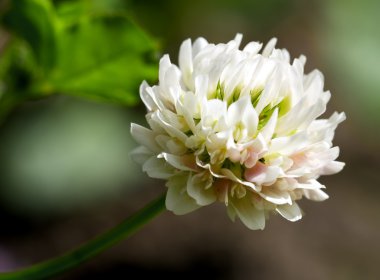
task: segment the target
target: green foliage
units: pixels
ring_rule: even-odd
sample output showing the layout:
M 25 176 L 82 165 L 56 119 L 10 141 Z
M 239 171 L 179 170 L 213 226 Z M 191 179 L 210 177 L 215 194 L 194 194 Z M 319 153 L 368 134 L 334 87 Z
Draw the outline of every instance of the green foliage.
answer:
M 69 94 L 91 97 L 124 104 L 132 104 L 136 102 L 137 93 L 137 86 L 146 78 L 152 79 L 157 75 L 153 52 L 154 46 L 141 30 L 137 29 L 125 16 L 94 16 L 92 17 L 81 17 L 76 23 L 65 26 L 59 32 L 58 41 L 58 57 L 57 66 L 50 78 L 53 88 Z
M 136 103 L 138 99 L 138 87 L 142 80 L 153 81 L 157 75 L 156 43 L 143 31 L 124 14 L 117 11 L 112 5 L 119 6 L 119 1 L 112 1 L 107 5 L 99 1 L 61 1 L 55 6 L 48 0 L 19 0 L 9 2 L 6 10 L 1 19 L 2 27 L 11 35 L 6 47 L 0 55 L 0 76 L 2 96 L 0 100 L 0 117 L 16 105 L 26 100 L 38 98 L 57 93 L 79 96 L 124 105 L 131 105 Z
M 30 44 L 36 59 L 41 68 L 46 71 L 50 70 L 54 66 L 56 53 L 55 51 L 56 47 L 55 33 L 54 29 L 55 25 L 55 18 L 53 8 L 50 2 L 45 0 L 20 0 L 16 1 L 12 1 L 9 9 L 3 18 L 3 23 L 6 28 Z

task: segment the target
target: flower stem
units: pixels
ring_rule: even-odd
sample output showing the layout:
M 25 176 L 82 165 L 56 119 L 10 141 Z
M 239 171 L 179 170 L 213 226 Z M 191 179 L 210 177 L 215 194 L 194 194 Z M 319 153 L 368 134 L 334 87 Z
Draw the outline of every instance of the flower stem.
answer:
M 6 273 L 0 273 L 0 279 L 26 279 L 30 280 L 35 279 L 46 279 L 64 272 L 75 267 L 97 255 L 124 239 L 128 237 L 134 233 L 144 225 L 151 220 L 165 209 L 165 195 L 162 195 L 161 197 L 155 200 L 133 215 L 112 229 L 77 248 L 63 255 L 47 261 L 17 271 Z

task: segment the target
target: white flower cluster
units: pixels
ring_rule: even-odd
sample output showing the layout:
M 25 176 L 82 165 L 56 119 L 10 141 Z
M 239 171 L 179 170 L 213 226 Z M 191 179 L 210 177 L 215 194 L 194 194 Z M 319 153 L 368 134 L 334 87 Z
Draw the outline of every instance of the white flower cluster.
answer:
M 344 113 L 335 113 L 328 119 L 315 119 L 323 113 L 330 98 L 330 92 L 323 89 L 324 83 L 323 76 L 317 69 L 306 75 L 304 71 L 305 56 L 302 56 L 291 63 L 288 50 L 275 48 L 276 39 L 272 39 L 261 52 L 262 43 L 251 42 L 239 51 L 242 36 L 238 34 L 235 39 L 225 44 L 210 44 L 203 38 L 198 38 L 193 45 L 189 39 L 182 43 L 179 56 L 179 67 L 171 63 L 168 54 L 162 57 L 159 68 L 159 84 L 151 87 L 145 82 L 141 85 L 140 95 L 148 110 L 146 116 L 150 129 L 132 123 L 131 131 L 134 139 L 142 145 L 133 152 L 134 159 L 141 164 L 150 177 L 165 179 L 167 188 L 166 207 L 176 214 L 184 214 L 217 201 L 223 202 L 232 220 L 237 216 L 249 229 L 263 229 L 269 213 L 275 211 L 290 221 L 296 221 L 303 216 L 296 201 L 304 197 L 318 202 L 329 198 L 323 190 L 324 186 L 317 181 L 319 176 L 339 172 L 345 163 L 335 161 L 339 153 L 339 147 L 331 147 L 336 126 L 346 118 Z

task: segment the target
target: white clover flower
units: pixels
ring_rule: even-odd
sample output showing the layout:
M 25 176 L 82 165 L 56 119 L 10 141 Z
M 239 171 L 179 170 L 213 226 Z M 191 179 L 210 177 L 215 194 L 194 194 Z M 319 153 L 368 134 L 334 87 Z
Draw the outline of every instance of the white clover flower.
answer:
M 210 44 L 203 38 L 198 38 L 192 45 L 189 39 L 182 43 L 179 56 L 179 67 L 171 63 L 168 54 L 162 57 L 159 68 L 159 84 L 151 87 L 144 81 L 140 88 L 140 95 L 148 110 L 146 118 L 151 129 L 135 124 L 131 125 L 131 132 L 136 141 L 142 145 L 133 152 L 134 159 L 143 165 L 143 170 L 151 177 L 167 180 L 166 208 L 180 215 L 217 201 L 223 202 L 232 220 L 237 216 L 249 229 L 263 229 L 269 213 L 275 211 L 290 221 L 298 220 L 303 216 L 296 201 L 304 197 L 318 202 L 329 198 L 323 190 L 324 186 L 317 181 L 319 176 L 339 172 L 345 163 L 335 161 L 339 153 L 339 147 L 331 147 L 336 126 L 346 118 L 344 113 L 335 113 L 328 119 L 316 119 L 324 112 L 331 93 L 323 89 L 323 75 L 316 70 L 304 75 L 305 56 L 295 59 L 291 65 L 288 50 L 275 48 L 276 39 L 271 39 L 260 54 L 262 43 L 251 42 L 239 51 L 242 36 L 238 34 L 234 40 L 224 44 Z

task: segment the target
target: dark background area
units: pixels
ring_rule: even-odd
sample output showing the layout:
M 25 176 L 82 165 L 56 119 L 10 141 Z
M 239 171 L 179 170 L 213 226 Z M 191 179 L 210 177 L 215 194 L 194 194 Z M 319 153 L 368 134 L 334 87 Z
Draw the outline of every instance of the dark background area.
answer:
M 380 83 L 378 67 L 380 63 L 380 39 L 378 25 L 379 1 L 322 1 L 280 0 L 258 1 L 241 0 L 175 1 L 112 1 L 108 4 L 131 14 L 137 23 L 160 42 L 162 53 L 169 53 L 172 61 L 176 62 L 180 43 L 187 38 L 205 37 L 208 41 L 216 43 L 230 41 L 238 32 L 244 35 L 243 44 L 253 41 L 267 42 L 271 37 L 278 37 L 277 47 L 288 49 L 293 58 L 303 54 L 307 56 L 306 73 L 317 67 L 325 75 L 325 88 L 333 93 L 325 117 L 335 111 L 345 111 L 348 119 L 338 127 L 334 141 L 341 149 L 340 160 L 346 162 L 346 168 L 337 175 L 321 178 L 321 182 L 326 185 L 330 198 L 322 203 L 303 200 L 300 204 L 306 215 L 300 222 L 292 223 L 272 214 L 264 231 L 250 231 L 239 222 L 232 223 L 226 215 L 224 205 L 216 204 L 180 217 L 166 211 L 132 237 L 75 270 L 57 279 L 117 279 L 139 274 L 139 278 L 161 276 L 172 279 L 379 279 L 380 237 L 379 169 L 380 165 Z M 135 145 L 129 134 L 130 122 L 144 123 L 145 108 L 141 105 L 127 108 L 65 96 L 55 96 L 39 101 L 29 102 L 12 111 L 0 128 L 0 271 L 7 271 L 31 264 L 57 255 L 112 227 L 165 191 L 164 182 L 147 178 L 130 159 L 128 154 Z

